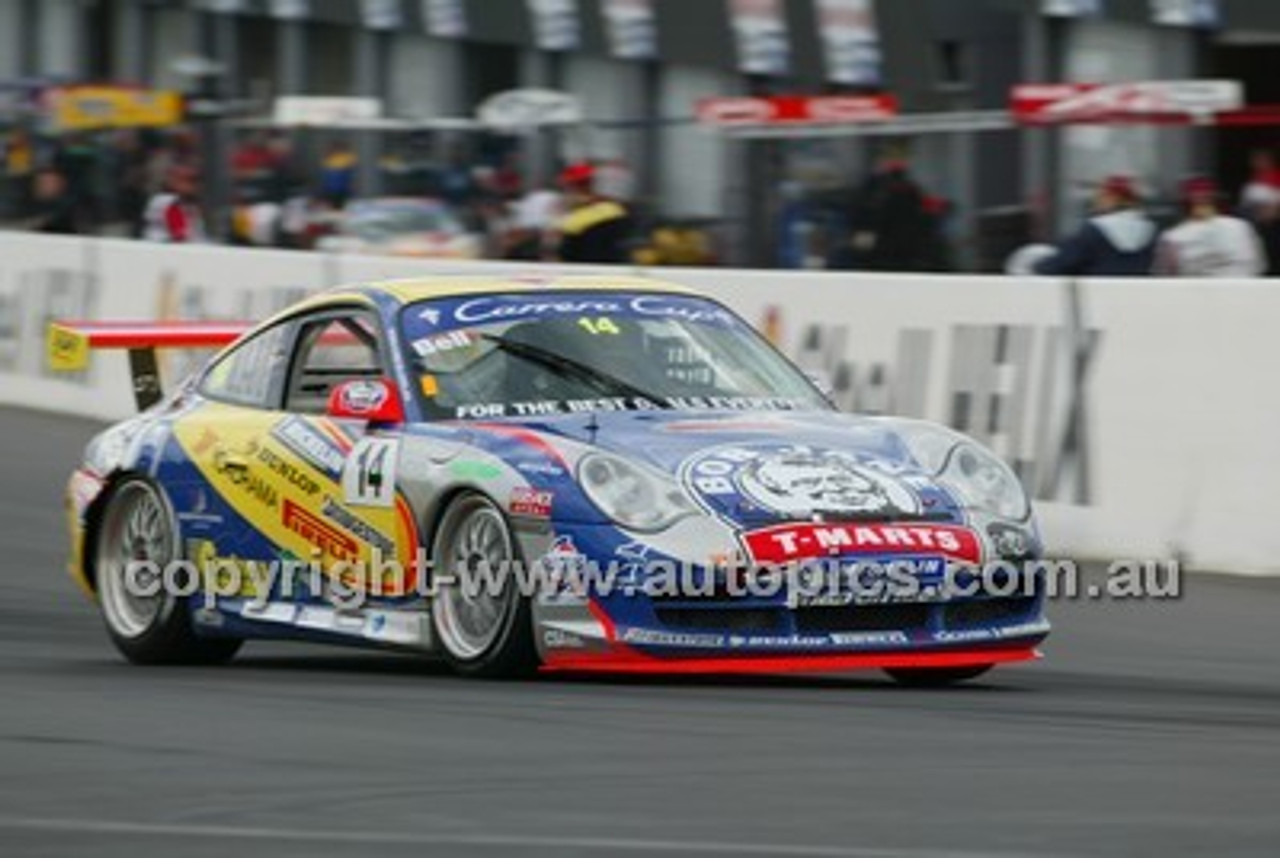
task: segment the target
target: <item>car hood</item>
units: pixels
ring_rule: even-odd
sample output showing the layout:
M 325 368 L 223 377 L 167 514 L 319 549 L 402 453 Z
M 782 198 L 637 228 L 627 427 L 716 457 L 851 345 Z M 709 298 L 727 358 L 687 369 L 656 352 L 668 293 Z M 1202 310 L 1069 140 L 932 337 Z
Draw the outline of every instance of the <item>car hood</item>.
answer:
M 513 423 L 557 446 L 558 439 L 646 464 L 678 480 L 694 500 L 712 513 L 748 525 L 788 520 L 831 519 L 860 520 L 955 520 L 960 514 L 955 498 L 918 465 L 904 437 L 910 421 L 861 417 L 833 412 L 641 412 L 629 411 L 557 416 Z

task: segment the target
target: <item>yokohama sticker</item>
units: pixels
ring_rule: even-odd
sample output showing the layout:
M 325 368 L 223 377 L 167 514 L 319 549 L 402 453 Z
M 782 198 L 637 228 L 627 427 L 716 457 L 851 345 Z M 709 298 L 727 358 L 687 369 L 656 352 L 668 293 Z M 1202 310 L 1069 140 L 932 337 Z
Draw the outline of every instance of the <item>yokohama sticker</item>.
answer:
M 977 534 L 967 527 L 914 523 L 890 524 L 824 524 L 802 523 L 776 526 L 748 532 L 742 535 L 743 542 L 753 562 L 767 564 L 830 556 L 887 556 L 924 553 L 973 564 L 981 562 L 982 550 Z

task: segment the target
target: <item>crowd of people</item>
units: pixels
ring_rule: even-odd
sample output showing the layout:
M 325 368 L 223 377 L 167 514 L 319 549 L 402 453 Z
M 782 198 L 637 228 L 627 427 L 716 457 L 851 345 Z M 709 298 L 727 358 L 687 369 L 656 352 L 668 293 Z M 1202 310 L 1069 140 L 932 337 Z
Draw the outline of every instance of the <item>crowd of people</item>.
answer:
M 1167 277 L 1244 278 L 1280 275 L 1280 172 L 1267 165 L 1270 156 L 1260 155 L 1253 179 L 1245 189 L 1237 207 L 1232 211 L 1221 188 L 1210 177 L 1192 177 L 1183 182 L 1180 189 L 1180 220 L 1163 231 L 1146 210 L 1136 182 L 1128 176 L 1111 176 L 1097 186 L 1090 215 L 1078 229 L 1055 246 L 1034 249 L 1011 262 L 1011 272 L 1066 276 L 1128 277 L 1154 275 Z
M 186 128 L 161 131 L 132 131 L 40 138 L 18 128 L 3 138 L 5 224 L 49 233 L 92 234 L 104 231 L 173 244 L 225 240 L 235 244 L 307 249 L 337 221 L 356 195 L 361 159 L 347 139 L 330 140 L 316 156 L 302 157 L 291 134 L 279 131 L 245 134 L 228 153 L 226 209 L 209 225 L 210 202 L 201 191 L 206 169 L 196 135 Z M 406 197 L 438 199 L 478 240 L 481 256 L 507 260 L 696 265 L 717 261 L 706 231 L 663 224 L 642 236 L 639 218 L 606 170 L 586 162 L 566 165 L 553 182 L 526 183 L 514 151 L 467 153 L 456 147 L 441 162 L 415 168 L 412 153 L 393 149 L 378 166 L 384 188 Z M 1190 178 L 1180 186 L 1180 220 L 1164 229 L 1147 210 L 1135 179 L 1113 175 L 1097 185 L 1087 220 L 1058 244 L 1026 247 L 1009 261 L 1010 273 L 1070 276 L 1142 276 L 1235 277 L 1280 276 L 1280 168 L 1268 152 L 1256 153 L 1252 179 L 1234 205 L 1212 179 Z M 824 253 L 826 267 L 838 270 L 924 272 L 956 270 L 947 231 L 952 209 L 944 199 L 928 194 L 913 176 L 903 149 L 887 148 L 869 176 L 836 204 L 839 224 Z
M 356 195 L 359 156 L 348 140 L 330 140 L 314 163 L 296 150 L 294 137 L 284 132 L 249 133 L 236 142 L 227 155 L 225 209 L 208 222 L 211 206 L 204 189 L 205 166 L 195 134 L 183 128 L 154 132 L 126 132 L 40 137 L 18 128 L 0 137 L 4 171 L 0 200 L 0 221 L 8 226 L 49 233 L 127 235 L 166 243 L 194 243 L 223 240 L 233 244 L 306 249 L 338 220 Z M 510 259 L 624 263 L 642 246 L 629 205 L 612 191 L 601 170 L 589 163 L 568 164 L 554 181 L 527 188 L 511 151 L 492 157 L 470 157 L 459 150 L 425 169 L 405 146 L 388 152 L 378 165 L 386 195 L 437 199 L 468 229 L 481 237 L 485 256 Z
M 167 219 L 194 241 L 201 233 L 195 216 L 198 212 L 196 195 L 201 167 L 195 136 L 186 130 L 168 133 L 132 130 L 42 137 L 18 127 L 0 139 L 3 156 L 3 220 L 9 226 L 56 234 L 99 234 L 118 224 L 122 233 L 138 237 L 155 237 Z M 183 202 L 186 218 L 180 217 L 177 208 L 162 204 L 167 197 Z

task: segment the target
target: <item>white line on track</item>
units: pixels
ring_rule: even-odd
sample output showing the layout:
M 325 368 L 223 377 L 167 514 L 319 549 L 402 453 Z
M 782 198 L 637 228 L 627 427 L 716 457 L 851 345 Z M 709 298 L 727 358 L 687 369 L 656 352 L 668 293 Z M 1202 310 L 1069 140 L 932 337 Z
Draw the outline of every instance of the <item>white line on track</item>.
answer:
M 793 856 L 799 858 L 966 858 L 1031 858 L 1028 853 L 960 852 L 952 850 L 889 849 L 788 844 L 738 843 L 714 841 L 655 840 L 601 837 L 559 837 L 493 834 L 448 834 L 304 830 L 298 829 L 127 822 L 115 821 L 0 817 L 0 830 L 71 834 L 169 838 L 175 837 L 371 846 L 442 846 L 484 848 L 518 848 L 577 849 L 656 854 L 741 855 Z

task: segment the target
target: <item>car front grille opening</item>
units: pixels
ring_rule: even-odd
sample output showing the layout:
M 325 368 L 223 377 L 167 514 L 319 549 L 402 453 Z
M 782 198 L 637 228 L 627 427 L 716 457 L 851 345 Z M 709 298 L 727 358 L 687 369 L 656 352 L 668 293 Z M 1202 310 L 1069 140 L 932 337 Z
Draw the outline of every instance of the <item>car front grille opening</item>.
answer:
M 927 604 L 902 604 L 898 605 L 862 605 L 803 607 L 794 611 L 797 632 L 803 634 L 819 634 L 843 632 L 909 631 L 927 627 L 931 606 Z
M 654 610 L 658 621 L 670 629 L 684 631 L 704 631 L 746 634 L 779 634 L 783 628 L 783 611 L 776 609 L 691 608 L 659 607 Z
M 958 629 L 1007 624 L 1027 618 L 1035 608 L 1036 601 L 1035 597 L 1013 597 L 1009 598 L 994 598 L 954 603 L 943 606 L 943 624 L 948 629 Z

